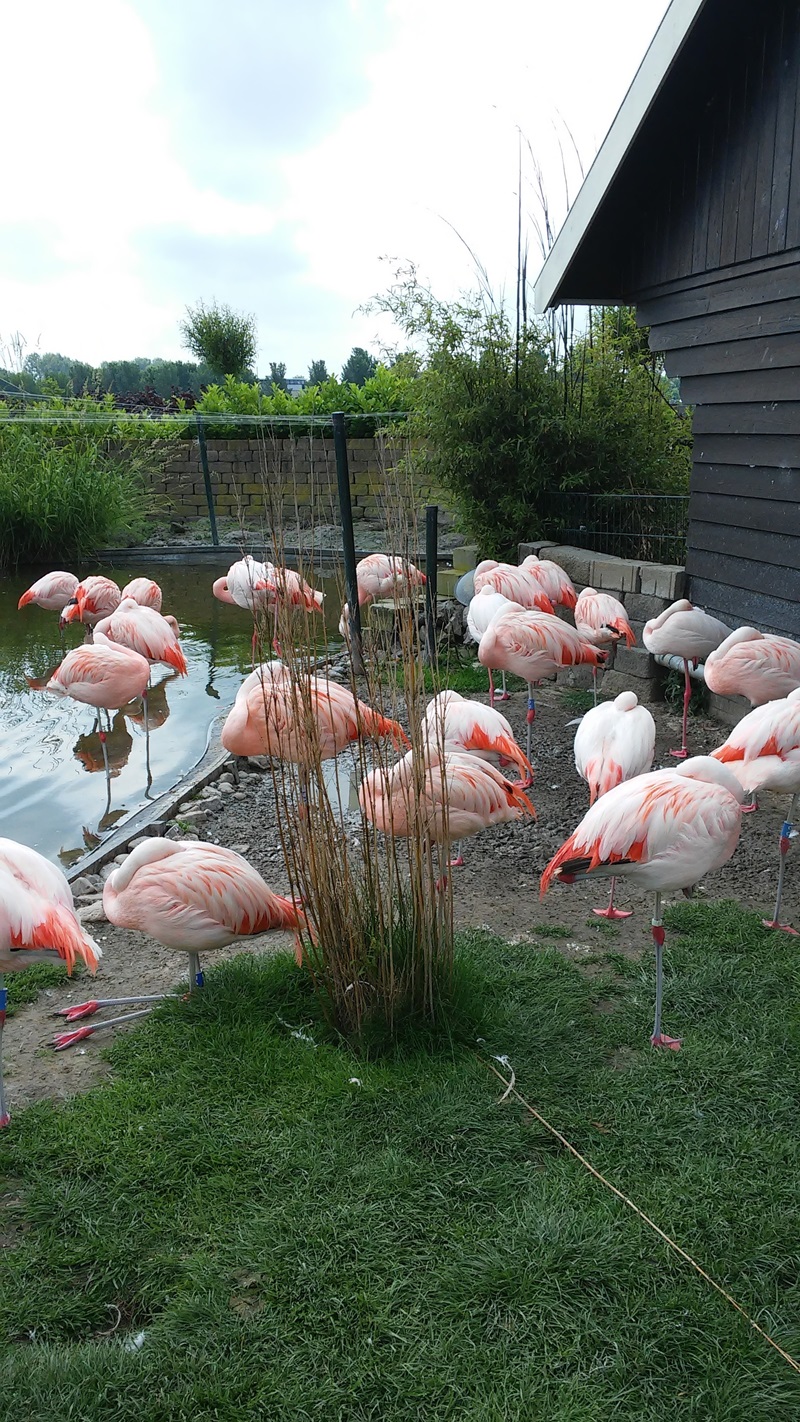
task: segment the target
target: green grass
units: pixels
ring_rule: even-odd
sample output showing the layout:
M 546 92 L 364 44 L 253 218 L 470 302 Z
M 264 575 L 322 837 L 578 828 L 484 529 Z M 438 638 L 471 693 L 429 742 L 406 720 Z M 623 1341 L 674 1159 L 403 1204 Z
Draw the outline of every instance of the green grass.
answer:
M 686 1038 L 681 1054 L 654 1053 L 648 1047 L 653 995 L 652 961 L 606 958 L 625 972 L 590 981 L 551 948 L 538 951 L 475 934 L 462 943 L 462 1007 L 457 1037 L 441 1042 L 407 1041 L 395 1056 L 364 1063 L 325 1038 L 306 986 L 286 959 L 238 960 L 211 972 L 203 999 L 168 1006 L 112 1049 L 114 1079 L 74 1102 L 22 1111 L 0 1142 L 0 1162 L 9 1174 L 0 1231 L 7 1244 L 0 1279 L 3 1415 L 38 1422 L 239 1419 L 478 1419 L 482 1422 L 659 1422 L 679 1415 L 694 1422 L 767 1422 L 800 1416 L 800 1381 L 735 1313 L 513 1103 L 497 1104 L 500 1086 L 473 1054 L 469 1039 L 481 1035 L 483 1054 L 509 1054 L 523 1095 L 684 1246 L 791 1352 L 800 1353 L 798 1216 L 800 1052 L 800 960 L 791 938 L 767 933 L 736 905 L 685 905 L 670 915 L 664 1028 Z M 125 1349 L 138 1330 L 146 1331 L 140 1351 Z
M 430 694 L 449 689 L 466 696 L 476 693 L 488 693 L 488 677 L 485 667 L 472 665 L 474 656 L 465 661 L 455 656 L 450 658 L 442 657 L 437 668 L 424 667 L 425 690 Z M 525 682 L 520 678 L 508 673 L 506 680 L 508 692 L 525 690 Z M 403 668 L 398 666 L 394 669 L 398 685 L 403 686 Z M 499 673 L 495 673 L 495 687 L 499 692 L 500 682 Z M 498 707 L 502 710 L 502 703 L 498 701 Z

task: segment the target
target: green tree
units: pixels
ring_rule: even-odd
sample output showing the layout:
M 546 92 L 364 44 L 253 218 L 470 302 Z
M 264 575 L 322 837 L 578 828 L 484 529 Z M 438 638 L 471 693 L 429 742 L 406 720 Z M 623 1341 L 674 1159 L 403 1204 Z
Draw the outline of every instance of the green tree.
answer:
M 347 383 L 352 383 L 360 387 L 375 374 L 378 362 L 364 348 L 354 347 L 342 371 L 342 382 Z
M 286 366 L 285 362 L 270 362 L 270 366 L 269 385 L 282 391 L 286 391 Z
M 431 482 L 452 492 L 464 527 L 486 553 L 509 555 L 520 540 L 558 535 L 563 491 L 582 490 L 594 494 L 687 491 L 691 440 L 689 421 L 670 405 L 661 360 L 652 354 L 630 308 L 595 309 L 586 332 L 563 342 L 548 322 L 522 321 L 519 329 L 486 290 L 451 304 L 439 300 L 410 267 L 375 304 L 427 352 L 423 368 L 415 384 L 412 426 L 422 442 L 418 457 L 430 467 Z
M 308 387 L 314 387 L 323 384 L 330 378 L 325 360 L 315 360 L 310 363 L 308 374 Z
M 187 307 L 186 318 L 179 324 L 184 346 L 199 360 L 205 362 L 219 379 L 229 375 L 238 380 L 251 371 L 255 363 L 257 347 L 255 316 L 235 313 L 229 306 L 214 302 L 209 307 L 200 301 L 195 308 Z

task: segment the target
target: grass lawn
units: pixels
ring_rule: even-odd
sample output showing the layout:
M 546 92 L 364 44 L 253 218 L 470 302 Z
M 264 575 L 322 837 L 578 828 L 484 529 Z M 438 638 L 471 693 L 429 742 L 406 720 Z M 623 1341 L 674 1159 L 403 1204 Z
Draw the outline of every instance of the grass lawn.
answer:
M 3 1269 L 0 1273 L 0 1415 L 28 1421 L 203 1422 L 207 1419 L 479 1419 L 483 1422 L 655 1422 L 680 1415 L 696 1422 L 769 1422 L 800 1417 L 800 1378 L 713 1292 L 514 1103 L 498 1104 L 499 1087 L 465 1039 L 484 1036 L 483 1053 L 509 1054 L 523 1095 L 684 1246 L 793 1354 L 800 1353 L 799 1252 L 800 955 L 791 937 L 767 933 L 735 904 L 673 910 L 665 1001 L 667 1026 L 686 1035 L 682 1053 L 654 1053 L 646 1046 L 652 1016 L 653 968 L 613 957 L 613 939 L 599 941 L 596 979 L 580 973 L 544 938 L 541 952 L 478 935 L 463 940 L 464 1043 L 410 1044 L 394 1057 L 364 1063 L 326 1040 L 303 980 L 287 959 L 239 960 L 211 972 L 203 999 L 171 1006 L 112 1048 L 116 1078 L 66 1106 L 39 1105 L 19 1114 L 1 1140 Z

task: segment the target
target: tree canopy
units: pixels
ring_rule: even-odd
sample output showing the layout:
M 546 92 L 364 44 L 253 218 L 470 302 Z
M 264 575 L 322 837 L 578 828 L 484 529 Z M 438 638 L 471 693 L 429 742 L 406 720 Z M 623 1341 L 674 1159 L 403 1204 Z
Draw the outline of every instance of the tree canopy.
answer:
M 254 369 L 257 350 L 256 322 L 254 315 L 238 313 L 225 304 L 213 303 L 207 306 L 201 300 L 195 308 L 187 307 L 186 317 L 180 324 L 183 345 L 199 360 L 206 362 L 217 377 L 231 376 L 238 380 Z
M 354 347 L 343 368 L 341 378 L 344 383 L 352 383 L 360 387 L 375 374 L 379 362 L 362 347 Z
M 313 360 L 309 366 L 308 375 L 308 386 L 317 386 L 325 383 L 330 378 L 325 360 Z

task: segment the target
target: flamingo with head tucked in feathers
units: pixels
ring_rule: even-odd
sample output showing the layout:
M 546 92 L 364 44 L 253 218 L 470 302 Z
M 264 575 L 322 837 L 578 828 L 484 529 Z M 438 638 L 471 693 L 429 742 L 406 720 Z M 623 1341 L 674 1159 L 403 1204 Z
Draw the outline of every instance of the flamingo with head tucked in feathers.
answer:
M 150 662 L 130 648 L 112 643 L 101 637 L 97 643 L 87 643 L 70 651 L 45 685 L 44 690 L 97 708 L 100 739 L 104 757 L 108 803 L 110 807 L 111 791 L 110 774 L 105 739 L 107 733 L 102 727 L 101 712 L 106 709 L 109 734 L 111 730 L 110 710 L 118 710 L 132 701 L 146 695 L 150 674 Z
M 683 660 L 685 681 L 681 748 L 669 753 L 680 759 L 687 757 L 687 721 L 691 690 L 689 664 L 702 661 L 728 637 L 731 629 L 720 621 L 701 609 L 693 606 L 689 600 L 684 598 L 673 603 L 657 617 L 646 623 L 643 633 L 644 646 L 654 655 L 673 655 Z
M 621 876 L 656 892 L 652 931 L 656 954 L 656 1007 L 651 1045 L 677 1050 L 681 1041 L 663 1034 L 661 1023 L 663 980 L 662 953 L 665 938 L 661 910 L 663 892 L 689 889 L 705 875 L 729 861 L 739 841 L 743 789 L 729 768 L 708 756 L 687 759 L 680 767 L 644 774 L 615 786 L 594 803 L 574 832 L 548 863 L 540 882 L 543 897 L 554 877 L 569 885 L 579 879 Z
M 131 598 L 140 605 L 150 608 L 157 612 L 161 612 L 162 602 L 162 591 L 159 585 L 152 579 L 143 576 L 132 579 L 122 590 L 121 599 Z
M 62 871 L 33 849 L 8 839 L 0 839 L 0 1049 L 6 1013 L 7 992 L 3 984 L 3 974 L 24 969 L 39 961 L 64 961 L 70 975 L 76 960 L 82 961 L 94 974 L 101 956 L 100 948 L 81 926 L 75 913 L 71 889 Z M 9 1124 L 0 1062 L 0 1128 Z
M 580 635 L 596 646 L 616 645 L 623 638 L 627 647 L 634 645 L 636 639 L 623 604 L 610 594 L 586 586 L 578 596 L 574 609 L 575 626 Z M 597 706 L 597 667 L 592 668 L 594 705 Z
M 206 842 L 177 842 L 153 837 L 138 845 L 105 881 L 102 903 L 107 919 L 116 926 L 142 932 L 166 947 L 188 954 L 191 987 L 204 986 L 199 954 L 257 935 L 286 928 L 298 934 L 307 925 L 300 905 L 272 892 L 249 862 L 234 851 Z M 56 1037 L 54 1044 L 59 1050 L 73 1045 L 97 1031 L 147 1014 L 149 1007 L 127 1014 L 70 1030 Z M 102 1007 L 157 1000 L 160 995 L 92 1000 L 61 1011 L 60 1015 L 72 1022 L 91 1016 Z
M 233 754 L 245 756 L 269 755 L 279 760 L 311 767 L 317 758 L 330 760 L 353 741 L 364 738 L 379 739 L 390 737 L 397 746 L 408 745 L 408 740 L 399 724 L 372 709 L 335 681 L 312 676 L 297 680 L 279 663 L 269 663 L 250 674 L 240 689 L 221 732 L 221 744 Z M 315 731 L 311 732 L 309 717 L 313 719 Z
M 414 589 L 425 587 L 426 575 L 411 562 L 399 556 L 380 553 L 373 553 L 360 560 L 356 566 L 356 579 L 359 609 L 365 607 L 377 600 L 390 600 L 396 602 L 400 599 L 410 599 Z M 350 638 L 350 613 L 349 604 L 345 602 L 339 624 L 339 632 L 347 643 Z
M 786 697 L 800 684 L 800 644 L 787 637 L 762 633 L 746 625 L 735 630 L 713 651 L 705 659 L 705 682 L 710 691 L 723 695 L 743 695 L 756 707 Z
M 528 789 L 533 785 L 533 773 L 531 765 L 516 742 L 511 725 L 501 713 L 478 702 L 467 700 L 454 691 L 446 690 L 434 697 L 427 707 L 421 728 L 426 756 L 436 751 L 455 752 L 475 756 L 501 770 L 513 763 L 521 776 L 517 788 Z M 456 854 L 449 867 L 461 867 L 463 862 L 460 845 L 456 844 Z
M 724 744 L 712 753 L 713 757 L 731 771 L 744 789 L 755 794 L 762 790 L 789 793 L 791 797 L 788 815 L 781 827 L 779 841 L 780 859 L 775 908 L 772 920 L 765 920 L 765 926 L 794 934 L 798 931 L 779 921 L 786 861 L 791 841 L 796 835 L 794 824 L 800 787 L 800 688 L 796 688 L 784 699 L 770 701 L 754 709 L 737 724 Z
M 155 610 L 128 597 L 123 599 L 116 610 L 108 617 L 100 620 L 95 626 L 95 637 L 104 637 L 115 644 L 130 648 L 153 663 L 162 663 L 170 666 L 182 676 L 187 675 L 187 664 L 178 638 L 169 621 Z
M 590 789 L 590 804 L 622 782 L 649 771 L 654 759 L 656 730 L 654 719 L 646 707 L 640 706 L 635 693 L 628 691 L 617 696 L 614 701 L 603 703 L 589 711 L 582 718 L 575 736 L 574 751 L 576 769 Z M 611 877 L 609 903 L 606 908 L 593 910 L 595 915 L 609 919 L 629 918 L 631 911 L 622 911 L 614 908 L 615 877 Z
M 494 560 L 484 560 L 476 567 L 473 579 L 474 591 L 476 595 L 487 587 L 526 609 L 532 609 L 552 614 L 554 610 L 553 605 L 542 584 L 530 570 L 525 570 L 515 565 L 500 563 Z
M 539 558 L 534 555 L 528 555 L 519 566 L 524 571 L 533 575 L 540 584 L 554 606 L 560 605 L 570 610 L 575 609 L 577 598 L 575 589 L 571 579 L 562 567 L 552 560 Z
M 579 664 L 596 665 L 604 660 L 603 654 L 580 636 L 575 629 L 555 615 L 526 610 L 506 609 L 493 619 L 481 639 L 478 650 L 478 660 L 491 671 L 502 669 L 522 677 L 528 684 L 527 734 L 526 757 L 531 760 L 531 729 L 535 714 L 533 683 L 552 675 L 562 668 Z M 493 692 L 490 674 L 490 698 Z

